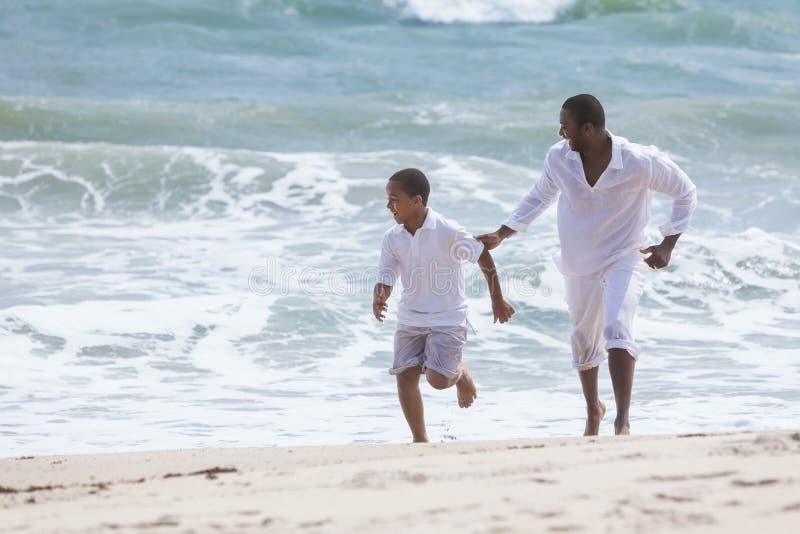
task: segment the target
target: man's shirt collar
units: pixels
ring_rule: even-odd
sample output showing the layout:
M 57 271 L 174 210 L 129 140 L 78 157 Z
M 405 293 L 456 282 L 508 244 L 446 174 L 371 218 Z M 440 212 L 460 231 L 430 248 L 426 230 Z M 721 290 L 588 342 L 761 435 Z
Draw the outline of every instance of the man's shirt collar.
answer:
M 606 130 L 612 142 L 612 152 L 611 159 L 608 165 L 608 168 L 617 170 L 623 168 L 622 150 L 621 143 L 621 138 L 617 137 L 611 131 Z M 570 149 L 566 157 L 568 159 L 580 161 L 581 160 L 579 152 Z

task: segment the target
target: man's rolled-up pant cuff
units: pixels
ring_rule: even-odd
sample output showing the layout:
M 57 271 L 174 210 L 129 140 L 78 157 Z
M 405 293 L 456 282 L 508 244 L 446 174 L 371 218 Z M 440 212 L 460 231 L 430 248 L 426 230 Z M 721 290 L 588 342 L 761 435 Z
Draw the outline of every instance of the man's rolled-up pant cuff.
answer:
M 585 358 L 581 358 L 573 353 L 573 359 L 572 366 L 579 371 L 585 371 L 591 369 L 600 365 L 606 358 L 606 352 L 600 352 L 594 355 L 593 355 L 587 359 Z
M 639 359 L 640 347 L 635 343 L 631 341 L 623 339 L 612 339 L 607 341 L 606 346 L 605 345 L 606 350 L 615 349 L 623 349 L 627 351 L 632 358 L 636 361 Z

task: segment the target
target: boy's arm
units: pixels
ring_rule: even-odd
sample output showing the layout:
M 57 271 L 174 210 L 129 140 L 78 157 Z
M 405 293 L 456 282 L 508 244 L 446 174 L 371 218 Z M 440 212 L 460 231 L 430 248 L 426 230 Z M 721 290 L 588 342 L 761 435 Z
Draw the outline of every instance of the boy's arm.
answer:
M 513 307 L 503 298 L 502 291 L 494 262 L 488 248 L 485 247 L 479 258 L 478 263 L 487 281 L 490 296 L 492 303 L 493 314 L 495 323 L 499 320 L 501 324 L 507 322 L 514 313 Z
M 393 285 L 396 282 L 398 269 L 398 262 L 391 245 L 388 231 L 382 241 L 375 286 L 373 292 L 373 314 L 378 321 L 383 322 L 387 308 L 386 302 L 391 294 Z
M 386 302 L 388 299 L 392 291 L 392 286 L 380 283 L 376 283 L 373 293 L 373 314 L 378 321 L 383 322 L 387 308 Z

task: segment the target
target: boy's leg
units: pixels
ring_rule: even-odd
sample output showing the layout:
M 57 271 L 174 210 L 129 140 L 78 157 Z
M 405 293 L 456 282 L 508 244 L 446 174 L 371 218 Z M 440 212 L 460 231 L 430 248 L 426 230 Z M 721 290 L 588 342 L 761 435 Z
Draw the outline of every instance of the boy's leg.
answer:
M 398 396 L 404 415 L 412 433 L 414 442 L 428 442 L 424 419 L 424 408 L 419 385 L 420 376 L 422 371 L 420 366 L 414 366 L 406 369 L 402 372 L 396 375 L 397 381 Z
M 477 397 L 477 388 L 465 363 L 461 362 L 459 365 L 460 373 L 460 378 L 456 384 L 457 390 L 457 398 L 460 407 L 465 408 L 469 408 Z
M 396 375 L 397 381 L 398 396 L 404 415 L 412 433 L 414 442 L 428 442 L 425 426 L 423 406 L 419 384 L 424 356 L 425 341 L 428 334 L 426 329 L 402 325 L 398 325 L 394 340 L 394 361 L 390 373 Z
M 457 397 L 459 406 L 463 408 L 469 408 L 477 396 L 477 389 L 468 368 L 464 362 L 460 362 L 457 367 L 458 371 L 457 377 L 453 378 L 448 378 L 437 372 L 430 369 L 426 369 L 426 377 L 430 385 L 436 389 L 446 389 L 456 384 L 457 390 Z
M 441 390 L 446 389 L 456 384 L 460 378 L 460 374 L 453 378 L 449 378 L 434 370 L 429 368 L 428 367 L 425 371 L 426 378 L 428 382 L 434 389 Z
M 458 403 L 460 407 L 465 408 L 471 406 L 477 396 L 476 387 L 467 366 L 461 361 L 463 348 L 467 338 L 467 330 L 466 326 L 446 327 L 433 327 L 425 345 L 425 357 L 426 377 L 430 385 L 436 389 L 446 389 L 456 384 Z

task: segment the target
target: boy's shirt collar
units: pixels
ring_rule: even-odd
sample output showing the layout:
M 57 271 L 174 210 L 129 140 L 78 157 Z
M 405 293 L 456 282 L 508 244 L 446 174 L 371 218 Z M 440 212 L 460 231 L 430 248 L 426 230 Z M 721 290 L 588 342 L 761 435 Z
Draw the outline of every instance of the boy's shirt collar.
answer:
M 422 226 L 417 230 L 426 229 L 434 229 L 436 225 L 436 221 L 439 217 L 439 214 L 432 209 L 433 208 L 427 207 L 427 214 Z M 404 224 L 396 224 L 393 229 L 393 233 L 397 234 L 406 231 Z

